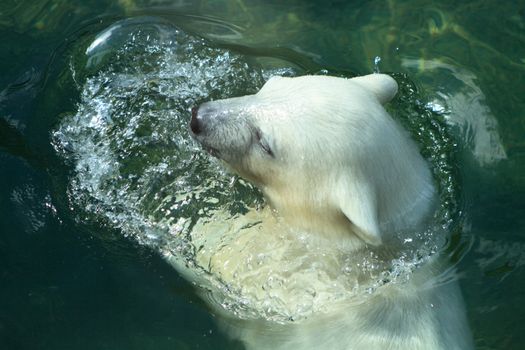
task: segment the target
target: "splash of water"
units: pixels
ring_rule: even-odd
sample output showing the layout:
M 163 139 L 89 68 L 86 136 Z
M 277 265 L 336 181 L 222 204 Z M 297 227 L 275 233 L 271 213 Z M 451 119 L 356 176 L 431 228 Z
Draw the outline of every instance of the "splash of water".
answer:
M 256 91 L 263 83 L 262 71 L 251 66 L 239 56 L 228 51 L 210 47 L 204 40 L 192 37 L 168 24 L 152 19 L 137 19 L 118 22 L 97 36 L 86 51 L 88 69 L 96 69 L 97 73 L 87 78 L 82 87 L 81 98 L 76 114 L 67 116 L 53 134 L 54 144 L 59 153 L 74 165 L 74 175 L 69 188 L 69 195 L 74 203 L 98 219 L 103 219 L 111 226 L 136 239 L 142 244 L 152 247 L 159 247 L 175 241 L 180 245 L 198 217 L 206 216 L 219 207 L 232 211 L 242 211 L 257 201 L 258 195 L 250 186 L 227 175 L 216 163 L 212 163 L 191 140 L 186 128 L 190 108 L 203 100 L 222 98 Z
M 227 246 L 229 239 L 219 227 L 204 238 L 193 228 L 212 223 L 239 224 L 239 216 L 262 204 L 259 193 L 245 182 L 224 172 L 218 163 L 210 160 L 189 137 L 187 127 L 191 107 L 203 101 L 255 93 L 269 75 L 286 71 L 289 76 L 292 72 L 272 63 L 272 69 L 262 69 L 245 57 L 227 50 L 213 47 L 205 40 L 191 36 L 169 24 L 152 18 L 119 21 L 98 35 L 85 50 L 85 67 L 72 67 L 72 75 L 80 78 L 85 71 L 95 72 L 79 83 L 81 95 L 76 113 L 65 117 L 53 134 L 53 143 L 58 153 L 71 164 L 73 171 L 68 191 L 71 204 L 90 219 L 104 223 L 191 270 L 196 271 L 221 294 L 213 293 L 209 297 L 243 319 L 262 317 L 280 322 L 304 318 L 313 313 L 325 310 L 327 306 L 359 295 L 372 293 L 383 284 L 404 280 L 442 244 L 435 240 L 435 227 L 405 242 L 402 256 L 384 258 L 380 252 L 370 252 L 361 256 L 348 256 L 345 252 L 324 250 L 284 229 L 275 239 L 259 241 L 255 238 L 247 244 L 257 245 L 258 256 L 244 256 L 228 280 L 214 274 L 210 263 L 199 261 L 199 249 L 213 241 L 218 246 Z M 429 157 L 441 162 L 449 150 L 440 147 L 445 140 L 439 137 L 442 130 L 436 129 L 428 119 L 420 118 L 410 121 L 417 134 L 424 123 L 435 134 L 428 140 L 424 140 Z M 402 118 L 414 117 L 416 113 L 406 115 L 407 105 L 414 105 L 414 94 L 404 93 L 406 100 L 395 108 Z M 449 169 L 438 164 L 435 171 L 443 189 L 450 185 Z M 446 202 L 439 215 L 437 227 L 446 226 L 452 207 Z M 265 270 L 265 261 L 280 258 L 281 271 Z M 252 275 L 262 287 L 255 292 L 243 288 Z M 282 294 L 295 295 L 295 303 L 283 303 Z M 402 91 L 407 85 L 405 77 L 397 76 Z M 255 227 L 259 221 L 245 222 L 243 227 Z M 311 284 L 310 290 L 302 287 Z

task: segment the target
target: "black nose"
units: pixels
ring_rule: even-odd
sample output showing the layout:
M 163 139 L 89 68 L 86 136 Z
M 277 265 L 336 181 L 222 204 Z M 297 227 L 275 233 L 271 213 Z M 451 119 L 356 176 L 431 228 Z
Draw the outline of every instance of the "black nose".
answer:
M 199 107 L 193 107 L 191 111 L 192 117 L 190 123 L 190 128 L 192 132 L 196 135 L 202 132 L 202 124 L 200 120 L 198 118 L 198 111 Z

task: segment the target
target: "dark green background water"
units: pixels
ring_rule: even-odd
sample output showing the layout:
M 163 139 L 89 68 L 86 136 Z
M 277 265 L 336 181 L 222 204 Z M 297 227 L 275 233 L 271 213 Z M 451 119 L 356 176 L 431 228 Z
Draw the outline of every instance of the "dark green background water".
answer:
M 470 248 L 458 264 L 470 322 L 478 349 L 522 349 L 525 342 L 525 293 L 525 54 L 525 1 L 443 1 L 438 4 L 431 1 L 288 1 L 285 6 L 278 1 L 168 1 L 126 0 L 114 1 L 28 0 L 24 1 L 4 0 L 0 5 L 0 349 L 226 349 L 243 348 L 219 333 L 212 317 L 194 295 L 191 287 L 154 253 L 136 245 L 110 228 L 81 220 L 83 214 L 71 206 L 66 192 L 71 171 L 51 146 L 51 135 L 65 114 L 75 113 L 80 93 L 68 76 L 78 42 L 94 40 L 95 35 L 121 18 L 143 15 L 159 15 L 189 32 L 210 38 L 211 42 L 234 44 L 258 49 L 259 54 L 277 55 L 299 65 L 314 61 L 316 66 L 364 74 L 374 70 L 374 58 L 379 55 L 381 71 L 406 73 L 420 88 L 421 99 L 447 119 L 457 144 L 457 165 L 461 174 L 460 184 L 464 222 L 462 238 Z M 290 48 L 294 53 L 275 48 Z M 100 240 L 105 235 L 113 239 Z

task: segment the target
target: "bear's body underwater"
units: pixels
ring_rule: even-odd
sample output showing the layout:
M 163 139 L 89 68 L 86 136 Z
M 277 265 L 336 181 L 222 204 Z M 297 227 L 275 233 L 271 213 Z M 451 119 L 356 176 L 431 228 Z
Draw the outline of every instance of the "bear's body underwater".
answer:
M 394 349 L 456 350 L 473 348 L 459 288 L 456 281 L 437 282 L 437 277 L 447 268 L 443 258 L 435 255 L 406 275 L 406 280 L 375 285 L 370 293 L 363 293 L 361 287 L 373 283 L 364 263 L 371 254 L 388 262 L 402 249 L 395 243 L 398 232 L 408 237 L 424 230 L 436 208 L 437 196 L 429 167 L 408 135 L 388 114 L 382 106 L 397 94 L 397 84 L 389 75 L 373 74 L 350 79 L 321 76 L 308 76 L 292 78 L 275 77 L 269 80 L 257 94 L 205 103 L 193 109 L 190 127 L 192 135 L 203 147 L 261 190 L 268 204 L 266 208 L 222 220 L 221 213 L 193 227 L 192 239 L 198 250 L 196 261 L 224 284 L 225 288 L 199 281 L 211 307 L 222 316 L 224 326 L 232 336 L 241 340 L 248 349 Z M 172 259 L 173 265 L 189 279 L 198 280 L 182 262 Z M 239 312 L 220 306 L 233 297 L 243 301 Z

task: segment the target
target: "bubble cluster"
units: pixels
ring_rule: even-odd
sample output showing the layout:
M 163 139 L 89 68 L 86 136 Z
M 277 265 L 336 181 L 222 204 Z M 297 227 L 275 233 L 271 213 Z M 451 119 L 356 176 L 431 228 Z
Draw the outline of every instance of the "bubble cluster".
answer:
M 206 216 L 219 207 L 235 212 L 244 210 L 258 201 L 259 195 L 250 186 L 225 173 L 217 163 L 210 160 L 189 137 L 187 127 L 191 108 L 204 100 L 223 98 L 257 91 L 264 81 L 261 70 L 248 64 L 242 57 L 226 50 L 210 47 L 205 40 L 193 37 L 170 25 L 154 19 L 144 18 L 118 22 L 98 35 L 86 51 L 86 66 L 72 68 L 79 70 L 72 75 L 79 76 L 86 71 L 95 71 L 81 85 L 81 96 L 76 113 L 65 117 L 53 134 L 54 147 L 74 168 L 68 192 L 72 203 L 98 222 L 103 219 L 106 224 L 150 247 L 158 247 L 168 244 L 182 245 L 193 224 L 199 217 Z

